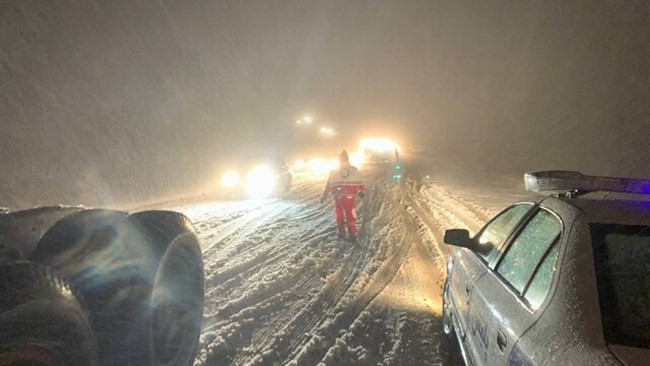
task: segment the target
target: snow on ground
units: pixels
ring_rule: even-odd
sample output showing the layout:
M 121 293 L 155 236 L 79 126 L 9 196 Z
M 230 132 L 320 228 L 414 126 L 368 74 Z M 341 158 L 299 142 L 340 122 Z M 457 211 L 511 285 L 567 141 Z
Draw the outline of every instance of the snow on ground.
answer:
M 359 243 L 336 240 L 332 203 L 320 205 L 325 176 L 297 178 L 289 197 L 256 200 L 205 202 L 173 208 L 185 213 L 194 222 L 204 253 L 206 285 L 204 325 L 196 365 L 455 365 L 461 362 L 456 350 L 446 342 L 441 331 L 441 289 L 445 274 L 445 261 L 450 249 L 441 243 L 444 229 L 463 226 L 475 232 L 488 218 L 517 197 L 510 194 L 516 190 L 515 181 L 508 178 L 490 182 L 492 194 L 464 177 L 425 173 L 436 170 L 435 164 L 423 158 L 407 163 L 408 178 L 401 182 L 391 181 L 388 167 L 376 166 L 363 171 L 368 191 L 358 209 L 360 229 Z

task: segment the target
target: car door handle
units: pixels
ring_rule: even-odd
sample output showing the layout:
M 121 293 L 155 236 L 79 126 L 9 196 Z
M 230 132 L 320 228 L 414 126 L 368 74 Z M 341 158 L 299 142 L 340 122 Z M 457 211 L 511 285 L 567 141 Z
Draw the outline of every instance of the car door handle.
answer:
M 506 347 L 507 347 L 507 338 L 505 334 L 500 330 L 499 329 L 497 336 L 497 344 L 499 348 L 502 353 L 504 352 Z

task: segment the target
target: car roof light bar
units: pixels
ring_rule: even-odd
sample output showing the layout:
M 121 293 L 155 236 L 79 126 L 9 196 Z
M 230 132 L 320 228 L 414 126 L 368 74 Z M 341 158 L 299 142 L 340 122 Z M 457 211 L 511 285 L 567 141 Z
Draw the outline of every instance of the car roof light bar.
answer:
M 524 179 L 526 190 L 534 192 L 551 191 L 568 191 L 581 192 L 585 193 L 590 192 L 604 191 L 650 195 L 650 179 L 644 178 L 626 178 L 595 176 L 584 175 L 578 172 L 572 171 L 539 171 L 524 174 Z

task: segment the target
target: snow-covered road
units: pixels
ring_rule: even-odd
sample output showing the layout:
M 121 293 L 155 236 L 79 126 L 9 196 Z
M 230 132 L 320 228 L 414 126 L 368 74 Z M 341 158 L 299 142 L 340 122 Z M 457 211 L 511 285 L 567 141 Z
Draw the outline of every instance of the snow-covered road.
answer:
M 359 243 L 354 244 L 337 240 L 331 204 L 321 205 L 319 201 L 326 177 L 320 176 L 297 177 L 290 197 L 261 200 L 205 202 L 173 208 L 185 213 L 194 222 L 204 253 L 206 281 L 205 321 L 196 365 L 419 365 L 460 364 L 459 357 L 444 341 L 440 325 L 441 289 L 445 274 L 444 263 L 449 250 L 442 242 L 443 230 L 453 227 L 465 227 L 475 231 L 501 207 L 511 201 L 512 197 L 481 199 L 480 195 L 453 185 L 447 179 L 424 178 L 422 163 L 411 162 L 409 177 L 401 182 L 392 181 L 388 167 L 379 166 L 364 170 L 367 192 L 358 210 L 360 227 Z

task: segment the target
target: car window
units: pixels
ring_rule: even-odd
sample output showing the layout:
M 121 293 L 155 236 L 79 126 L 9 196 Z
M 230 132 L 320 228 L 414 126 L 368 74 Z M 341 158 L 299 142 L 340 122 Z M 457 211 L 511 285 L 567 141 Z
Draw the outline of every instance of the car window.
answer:
M 556 264 L 559 251 L 559 245 L 555 244 L 550 252 L 545 257 L 540 267 L 535 273 L 529 286 L 526 290 L 524 296 L 532 309 L 534 310 L 538 309 L 546 297 L 551 286 L 554 273 L 556 269 L 555 263 Z
M 604 332 L 607 343 L 636 347 L 650 348 L 650 226 L 644 226 L 601 224 L 590 224 L 593 245 L 600 304 Z
M 490 263 L 497 257 L 505 242 L 522 218 L 532 206 L 531 204 L 517 204 L 505 210 L 484 227 L 478 238 L 478 242 L 483 249 L 478 252 L 484 258 L 487 263 Z
M 535 215 L 527 224 L 511 244 L 497 267 L 497 272 L 520 293 L 523 293 L 530 279 L 545 255 L 553 243 L 559 238 L 561 231 L 561 224 L 557 218 L 549 212 L 545 210 L 540 210 Z

